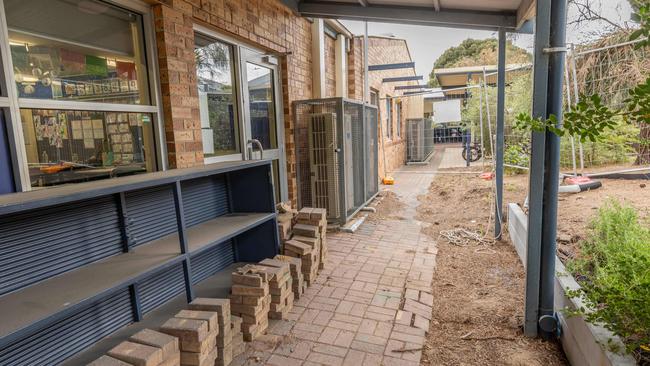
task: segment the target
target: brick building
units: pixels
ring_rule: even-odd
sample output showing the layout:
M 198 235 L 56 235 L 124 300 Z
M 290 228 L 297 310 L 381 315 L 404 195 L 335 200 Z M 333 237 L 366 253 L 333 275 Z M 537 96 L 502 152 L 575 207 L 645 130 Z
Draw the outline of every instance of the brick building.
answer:
M 17 80 L 16 84 L 6 85 L 8 100 L 0 100 L 9 110 L 2 122 L 7 136 L 0 134 L 0 146 L 11 158 L 0 161 L 4 178 L 0 192 L 24 191 L 43 186 L 98 179 L 117 175 L 196 166 L 215 162 L 248 159 L 258 156 L 249 140 L 258 139 L 264 148 L 264 156 L 274 159 L 274 175 L 278 199 L 296 199 L 296 172 L 292 107 L 292 101 L 315 98 L 344 97 L 361 100 L 363 92 L 363 49 L 361 40 L 336 21 L 300 18 L 279 1 L 245 0 L 140 0 L 81 1 L 79 5 L 39 0 L 62 18 L 66 12 L 78 15 L 79 29 L 92 30 L 94 35 L 76 36 L 44 21 L 38 26 L 25 26 L 38 20 L 27 17 L 29 5 L 16 0 L 4 2 L 8 21 L 10 46 L 2 57 L 13 60 L 14 68 L 8 68 L 6 80 Z M 371 98 L 379 98 L 389 171 L 404 163 L 404 120 L 410 116 L 421 116 L 421 108 L 409 99 L 387 101 L 381 98 L 394 95 L 391 84 L 381 84 L 381 78 L 393 75 L 412 75 L 414 70 L 394 70 L 370 73 Z M 405 40 L 370 37 L 369 65 L 411 61 Z M 37 168 L 61 162 L 75 167 L 56 177 Z M 17 29 L 33 27 L 41 35 L 55 34 L 57 41 L 36 38 Z M 105 174 L 97 169 L 83 173 L 76 167 L 96 167 L 112 171 Z M 32 68 L 22 60 L 37 60 L 43 66 Z M 111 21 L 101 17 L 108 13 L 115 15 Z M 54 134 L 50 121 L 61 128 Z M 81 78 L 75 70 L 87 70 Z M 381 178 L 384 159 L 379 159 Z M 128 135 L 118 139 L 116 132 Z

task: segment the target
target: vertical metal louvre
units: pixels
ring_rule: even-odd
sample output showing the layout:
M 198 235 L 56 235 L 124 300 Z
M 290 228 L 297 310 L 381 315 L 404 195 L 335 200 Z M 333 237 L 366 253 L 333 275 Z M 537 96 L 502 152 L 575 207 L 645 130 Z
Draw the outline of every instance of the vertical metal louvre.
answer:
M 120 328 L 133 322 L 133 316 L 130 297 L 128 289 L 124 289 L 100 302 L 87 306 L 74 314 L 58 322 L 0 350 L 0 365 L 13 365 L 17 366 L 38 365 L 55 365 L 59 364 L 71 356 L 105 337 Z
M 116 203 L 111 196 L 17 214 L 0 218 L 0 295 L 9 292 L 121 252 L 122 242 Z
M 153 310 L 181 292 L 185 290 L 183 272 L 181 262 L 175 265 L 160 271 L 139 283 L 139 292 L 142 312 L 145 314 Z
M 129 232 L 132 238 L 133 246 L 137 246 L 176 232 L 177 228 L 172 187 L 170 186 L 160 186 L 142 190 L 127 192 L 126 197 L 127 214 L 129 221 Z
M 191 258 L 192 278 L 192 284 L 195 284 L 213 275 L 234 263 L 234 253 L 232 240 L 228 240 L 210 249 L 192 256 Z
M 229 209 L 228 196 L 226 182 L 224 176 L 218 177 L 208 177 L 182 182 L 182 188 L 183 204 L 186 223 L 187 226 L 193 226 L 228 213 Z

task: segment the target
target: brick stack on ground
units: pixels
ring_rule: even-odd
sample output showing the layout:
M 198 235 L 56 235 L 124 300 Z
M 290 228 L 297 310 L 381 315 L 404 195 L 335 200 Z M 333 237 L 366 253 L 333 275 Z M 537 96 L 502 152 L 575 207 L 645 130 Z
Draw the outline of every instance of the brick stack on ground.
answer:
M 306 288 L 306 284 L 304 280 L 304 276 L 302 272 L 302 263 L 301 259 L 285 255 L 276 255 L 274 259 L 286 262 L 290 264 L 290 270 L 292 278 L 292 289 L 295 300 L 298 300 L 303 295 Z
M 243 353 L 244 353 L 246 345 L 245 344 L 243 335 L 242 330 L 242 318 L 238 316 L 231 315 L 231 321 L 232 343 L 231 341 L 232 349 L 232 358 L 234 358 Z
M 178 338 L 149 329 L 143 329 L 125 341 L 108 351 L 107 355 L 102 356 L 96 360 L 89 364 L 89 366 L 129 366 L 133 365 L 144 366 L 179 366 L 181 358 Z
M 290 269 L 290 264 L 287 262 L 275 259 L 264 259 L 259 264 L 270 268 L 272 275 L 269 279 L 269 291 L 271 295 L 271 302 L 269 314 L 269 319 L 286 319 L 290 310 L 292 309 L 294 297 L 292 284 L 293 280 Z
M 284 255 L 301 259 L 301 269 L 305 283 L 309 287 L 315 279 L 318 271 L 319 251 L 311 245 L 292 239 L 285 242 L 284 247 Z
M 295 219 L 297 212 L 296 210 L 292 209 L 290 205 L 286 203 L 281 203 L 277 205 L 278 214 L 277 217 L 279 235 L 280 239 L 281 249 L 286 241 L 291 239 L 292 233 L 292 228 L 295 222 Z
M 181 365 L 194 366 L 201 366 L 214 365 L 217 358 L 216 338 L 219 332 L 217 314 L 209 311 L 182 310 L 174 317 L 167 320 L 160 328 L 160 332 L 179 338 L 180 357 Z
M 218 356 L 215 365 L 220 366 L 224 366 L 231 363 L 233 357 L 233 338 L 231 314 L 231 305 L 229 299 L 215 298 L 197 298 L 188 305 L 190 310 L 212 312 L 216 314 L 218 326 L 218 333 L 216 339 L 217 354 Z
M 251 341 L 264 333 L 268 327 L 268 314 L 270 309 L 271 297 L 269 291 L 269 276 L 265 269 L 266 267 L 248 264 L 235 270 L 232 274 L 231 305 L 231 314 L 242 317 L 242 326 L 241 326 L 245 341 Z
M 299 211 L 297 217 L 297 224 L 301 226 L 296 230 L 294 225 L 295 239 L 306 243 L 317 241 L 319 249 L 319 269 L 324 269 L 326 259 L 328 250 L 326 237 L 327 227 L 327 211 L 323 208 L 310 208 L 306 207 Z M 306 229 L 302 225 L 318 227 L 318 234 L 312 234 L 313 229 Z

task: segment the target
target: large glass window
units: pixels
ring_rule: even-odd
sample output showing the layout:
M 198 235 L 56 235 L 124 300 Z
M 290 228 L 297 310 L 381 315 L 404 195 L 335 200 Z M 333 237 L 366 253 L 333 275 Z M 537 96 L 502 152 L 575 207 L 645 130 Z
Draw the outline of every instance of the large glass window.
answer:
M 99 0 L 4 0 L 10 47 L 11 63 L 16 90 L 26 156 L 26 167 L 32 187 L 41 187 L 142 173 L 156 170 L 154 123 L 157 114 L 150 91 L 144 35 L 144 16 Z
M 4 0 L 14 74 L 19 98 L 26 98 L 85 101 L 130 104 L 150 104 L 143 46 L 142 16 L 98 0 Z
M 152 164 L 154 160 L 152 156 L 153 137 L 151 125 L 153 120 L 150 114 L 136 113 L 102 112 L 34 109 L 21 109 L 20 113 L 23 127 L 23 131 L 32 187 L 40 187 L 93 180 L 135 174 L 153 170 Z
M 249 98 L 251 133 L 252 138 L 260 141 L 264 149 L 273 149 L 277 148 L 277 140 L 275 110 L 274 86 L 273 74 L 271 69 L 248 62 L 246 63 L 247 71 L 247 81 Z
M 385 134 L 388 139 L 392 139 L 392 99 L 391 97 L 387 95 L 386 98 L 386 107 Z
M 195 40 L 195 52 L 200 110 L 201 125 L 203 137 L 203 144 L 204 156 L 209 157 L 241 153 L 239 123 L 237 111 L 233 55 L 233 47 L 229 45 L 201 35 L 197 33 Z

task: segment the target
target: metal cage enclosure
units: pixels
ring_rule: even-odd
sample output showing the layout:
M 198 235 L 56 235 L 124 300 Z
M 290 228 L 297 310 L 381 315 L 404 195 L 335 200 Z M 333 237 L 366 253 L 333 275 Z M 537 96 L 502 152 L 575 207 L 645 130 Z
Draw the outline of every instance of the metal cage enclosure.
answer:
M 378 193 L 379 186 L 378 169 L 378 114 L 376 105 L 365 105 L 361 102 L 343 98 L 327 98 L 297 101 L 293 103 L 295 122 L 294 136 L 296 149 L 296 166 L 299 207 L 320 207 L 328 209 L 328 221 L 343 225 Z
M 416 119 L 407 119 L 406 123 L 407 153 L 407 163 L 424 163 L 430 158 L 434 148 L 434 131 L 432 119 L 422 118 Z

